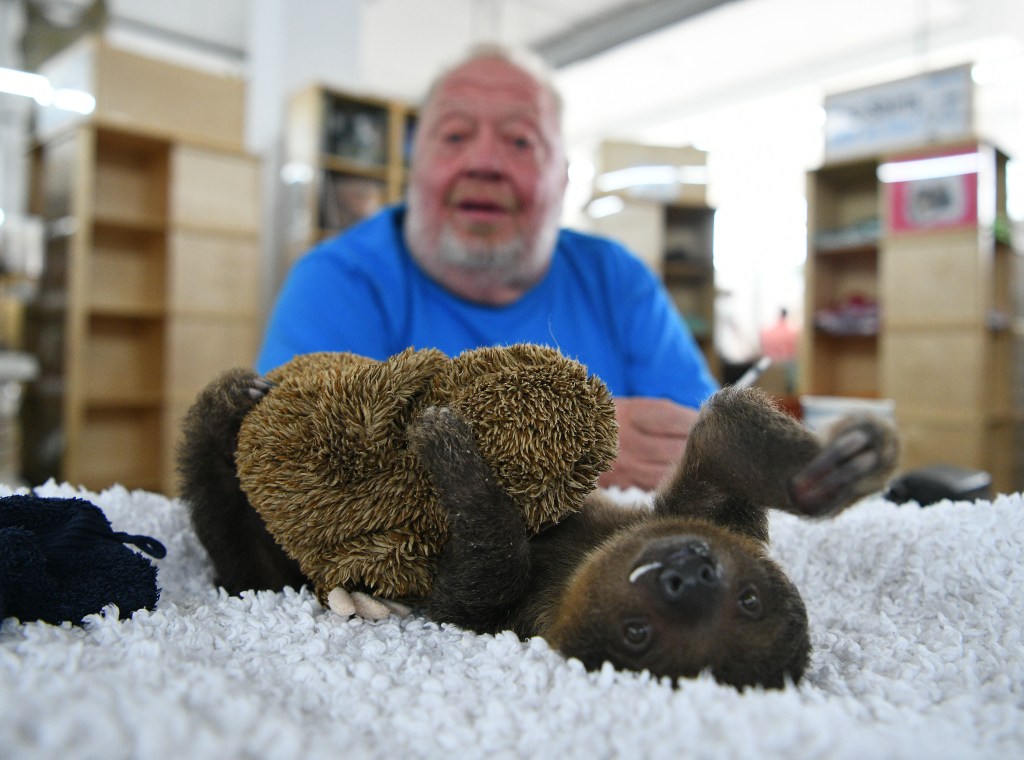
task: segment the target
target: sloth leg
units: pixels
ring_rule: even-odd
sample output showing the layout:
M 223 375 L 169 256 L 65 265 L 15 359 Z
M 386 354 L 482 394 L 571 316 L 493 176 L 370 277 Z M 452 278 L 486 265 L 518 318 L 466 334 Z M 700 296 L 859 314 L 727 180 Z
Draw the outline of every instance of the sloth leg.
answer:
M 826 516 L 834 513 L 864 496 L 883 489 L 896 468 L 899 456 L 899 440 L 894 428 L 881 419 L 865 415 L 845 417 L 833 427 L 820 453 L 791 478 L 789 485 L 791 502 L 799 513 L 817 516 Z
M 299 587 L 305 580 L 295 561 L 288 557 L 267 531 L 259 515 L 249 503 L 238 482 L 234 458 L 240 425 L 245 416 L 268 392 L 270 385 L 250 370 L 237 369 L 224 373 L 203 390 L 186 416 L 183 426 L 183 437 L 177 460 L 182 500 L 187 504 L 194 529 L 214 565 L 215 581 L 234 595 L 248 589 L 279 589 L 285 586 Z
M 430 407 L 410 430 L 410 442 L 429 472 L 448 522 L 449 538 L 439 557 L 428 604 L 430 617 L 481 632 L 497 631 L 506 624 L 509 609 L 524 593 L 529 579 L 530 561 L 527 531 L 518 507 L 497 485 L 475 442 L 470 426 L 448 407 Z
M 843 421 L 825 442 L 779 408 L 764 393 L 756 389 L 725 388 L 707 401 L 689 436 L 685 456 L 664 490 L 655 499 L 661 513 L 696 515 L 724 523 L 746 523 L 755 535 L 762 533 L 764 507 L 773 507 L 798 514 L 818 516 L 831 514 L 881 487 L 893 472 L 898 456 L 898 441 L 893 427 L 881 419 L 865 416 Z
M 204 388 L 185 417 L 183 442 L 178 451 L 178 468 L 183 477 L 188 477 L 192 469 L 204 469 L 214 462 L 221 468 L 226 468 L 234 476 L 234 456 L 239 428 L 244 417 L 266 393 L 270 386 L 251 370 L 237 369 L 225 372 Z

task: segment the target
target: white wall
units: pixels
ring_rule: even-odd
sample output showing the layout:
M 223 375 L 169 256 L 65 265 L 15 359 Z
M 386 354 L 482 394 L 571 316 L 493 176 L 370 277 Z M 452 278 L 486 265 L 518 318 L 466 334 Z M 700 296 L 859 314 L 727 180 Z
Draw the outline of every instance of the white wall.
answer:
M 33 101 L 24 97 L 0 93 L 0 209 L 8 216 L 25 213 L 27 204 L 25 175 L 27 170 L 25 158 L 28 141 L 28 129 Z M 23 30 L 24 12 L 16 0 L 0 0 L 0 67 L 20 69 L 21 59 L 19 40 Z
M 282 163 L 281 145 L 286 105 L 291 94 L 310 84 L 319 83 L 357 91 L 364 91 L 360 65 L 360 52 L 363 3 L 358 0 L 301 0 L 301 5 L 283 0 L 251 0 L 248 7 L 248 34 L 247 39 L 249 83 L 247 95 L 246 130 L 246 147 L 263 158 L 263 261 L 264 307 L 268 310 L 284 273 L 281 269 L 284 223 L 279 195 L 279 174 Z

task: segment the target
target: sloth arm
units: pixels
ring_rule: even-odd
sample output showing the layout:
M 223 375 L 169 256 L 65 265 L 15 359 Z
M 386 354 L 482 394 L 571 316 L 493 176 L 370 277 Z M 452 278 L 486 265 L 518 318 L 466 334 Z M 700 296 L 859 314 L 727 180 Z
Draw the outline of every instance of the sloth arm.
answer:
M 428 614 L 437 621 L 455 623 L 461 627 L 480 632 L 494 632 L 509 627 L 511 612 L 527 589 L 531 572 L 530 551 L 526 526 L 518 508 L 498 486 L 477 447 L 469 426 L 447 407 L 433 407 L 426 409 L 419 421 L 410 431 L 410 440 L 430 474 L 448 523 L 448 539 L 439 557 L 427 605 Z
M 684 458 L 673 475 L 655 497 L 655 509 L 660 514 L 699 517 L 749 534 L 763 541 L 767 540 L 766 509 L 770 507 L 805 516 L 828 516 L 882 486 L 895 465 L 898 449 L 894 430 L 873 418 L 851 418 L 839 424 L 825 443 L 755 389 L 726 388 L 715 394 L 704 406 L 690 434 Z

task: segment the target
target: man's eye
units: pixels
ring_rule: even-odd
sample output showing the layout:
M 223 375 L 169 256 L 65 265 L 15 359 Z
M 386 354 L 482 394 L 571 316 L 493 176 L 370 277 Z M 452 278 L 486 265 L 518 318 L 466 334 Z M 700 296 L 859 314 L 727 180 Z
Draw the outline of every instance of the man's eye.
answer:
M 534 142 L 531 138 L 520 136 L 511 138 L 510 143 L 518 150 L 528 150 L 532 149 Z
M 458 133 L 447 133 L 442 136 L 443 141 L 448 144 L 459 144 L 465 141 L 465 134 L 460 132 Z

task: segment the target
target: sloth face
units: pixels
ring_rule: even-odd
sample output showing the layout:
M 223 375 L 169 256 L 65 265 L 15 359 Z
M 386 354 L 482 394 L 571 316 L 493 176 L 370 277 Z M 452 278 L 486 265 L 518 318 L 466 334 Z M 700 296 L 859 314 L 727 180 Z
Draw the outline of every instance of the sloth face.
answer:
M 577 657 L 591 670 L 608 661 L 617 667 L 673 677 L 693 677 L 708 669 L 718 681 L 740 687 L 751 685 L 782 688 L 787 676 L 796 682 L 802 674 L 810 651 L 805 607 L 796 589 L 757 542 L 701 522 L 674 519 L 650 521 L 596 550 L 570 582 L 562 610 L 548 638 L 566 655 Z

